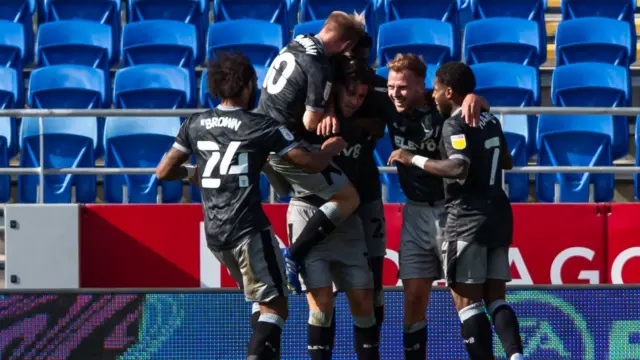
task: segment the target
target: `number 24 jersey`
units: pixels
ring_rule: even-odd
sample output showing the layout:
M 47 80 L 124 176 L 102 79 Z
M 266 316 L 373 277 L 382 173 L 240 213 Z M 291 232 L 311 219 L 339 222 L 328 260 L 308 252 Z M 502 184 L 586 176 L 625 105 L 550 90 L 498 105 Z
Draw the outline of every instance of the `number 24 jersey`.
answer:
M 193 115 L 183 123 L 175 140 L 173 147 L 182 152 L 193 154 L 196 161 L 201 188 L 206 234 L 209 247 L 214 251 L 232 248 L 249 234 L 267 228 L 270 224 L 262 208 L 260 186 L 260 173 L 271 151 L 282 157 L 297 145 L 292 134 L 276 120 L 244 109 L 220 106 L 215 109 Z

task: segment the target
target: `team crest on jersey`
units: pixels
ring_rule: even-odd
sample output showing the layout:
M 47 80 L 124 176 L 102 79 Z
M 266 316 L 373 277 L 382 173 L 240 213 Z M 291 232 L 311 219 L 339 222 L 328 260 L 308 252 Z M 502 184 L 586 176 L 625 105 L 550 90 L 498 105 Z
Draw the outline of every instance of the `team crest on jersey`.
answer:
M 462 150 L 466 148 L 466 139 L 464 134 L 460 134 L 458 135 L 453 135 L 450 137 L 453 148 L 457 150 Z
M 293 141 L 294 140 L 294 136 L 292 134 L 288 129 L 283 126 L 282 126 L 278 128 L 280 129 L 279 130 L 285 139 L 289 141 Z

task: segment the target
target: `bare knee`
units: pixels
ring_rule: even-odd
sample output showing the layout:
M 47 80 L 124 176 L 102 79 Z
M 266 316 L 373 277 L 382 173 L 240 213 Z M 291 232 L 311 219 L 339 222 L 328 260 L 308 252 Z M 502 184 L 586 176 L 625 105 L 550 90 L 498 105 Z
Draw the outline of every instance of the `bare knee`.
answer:
M 430 296 L 431 284 L 433 283 L 433 279 L 408 279 L 403 281 L 404 295 L 404 316 L 405 324 L 415 323 L 426 319 L 426 309 Z
M 269 313 L 276 314 L 284 320 L 288 319 L 288 302 L 287 297 L 283 296 L 279 296 L 269 301 L 264 303 L 260 303 L 260 314 Z
M 488 279 L 484 285 L 483 290 L 483 300 L 487 306 L 497 300 L 505 300 L 506 290 L 506 283 L 504 280 L 500 280 Z
M 347 296 L 349 300 L 351 312 L 354 317 L 359 316 L 364 317 L 373 315 L 373 291 L 369 289 L 357 289 L 353 290 L 346 291 Z
M 334 305 L 334 300 L 333 289 L 330 287 L 323 287 L 325 288 L 310 289 L 307 293 L 307 297 L 310 310 L 314 311 L 318 311 L 326 313 L 332 313 Z
M 340 209 L 344 217 L 348 216 L 356 211 L 360 204 L 360 199 L 357 191 L 354 186 L 350 182 L 344 186 L 335 194 L 331 197 L 330 201 L 336 203 Z
M 468 307 L 475 303 L 481 302 L 483 299 L 483 284 L 456 284 L 452 286 L 451 291 L 453 298 L 454 303 L 457 310 L 459 312 L 463 309 Z

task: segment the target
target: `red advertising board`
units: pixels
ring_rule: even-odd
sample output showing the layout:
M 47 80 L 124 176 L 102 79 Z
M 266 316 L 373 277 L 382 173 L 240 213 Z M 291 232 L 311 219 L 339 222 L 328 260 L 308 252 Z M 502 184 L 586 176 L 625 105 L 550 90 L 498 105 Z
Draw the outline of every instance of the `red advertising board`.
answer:
M 615 284 L 626 283 L 640 284 L 640 204 L 611 204 L 607 221 L 606 250 L 608 262 L 607 273 L 607 282 Z
M 236 287 L 226 271 L 204 264 L 212 257 L 201 243 L 204 235 L 201 229 L 203 216 L 199 204 L 185 205 L 88 205 L 83 209 L 81 237 L 81 287 L 189 287 L 212 286 L 205 278 L 215 277 L 214 286 Z M 612 208 L 611 216 L 606 216 L 607 206 L 595 204 L 514 204 L 515 222 L 514 243 L 509 253 L 514 284 L 576 284 L 603 283 L 618 279 L 608 273 L 618 258 L 618 267 L 623 266 L 622 277 L 625 283 L 640 283 L 640 257 L 634 258 L 640 251 L 636 234 L 640 233 L 640 225 L 634 226 L 631 217 L 640 210 L 635 204 Z M 385 209 L 387 228 L 387 260 L 385 264 L 384 284 L 388 286 L 399 285 L 397 278 L 398 251 L 402 221 L 402 204 L 386 204 Z M 264 205 L 264 208 L 282 245 L 288 245 L 286 229 L 286 204 Z

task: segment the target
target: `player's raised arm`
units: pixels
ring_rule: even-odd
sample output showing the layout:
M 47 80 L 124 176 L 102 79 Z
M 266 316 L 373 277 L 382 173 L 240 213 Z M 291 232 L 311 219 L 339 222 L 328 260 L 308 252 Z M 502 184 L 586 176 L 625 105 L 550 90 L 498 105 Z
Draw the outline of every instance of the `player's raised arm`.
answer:
M 183 123 L 180 129 L 173 145 L 169 151 L 162 159 L 156 169 L 156 175 L 159 180 L 173 181 L 192 177 L 195 173 L 195 167 L 188 165 L 184 165 L 188 159 L 192 151 L 189 144 L 188 137 L 188 128 L 190 123 L 190 119 Z

